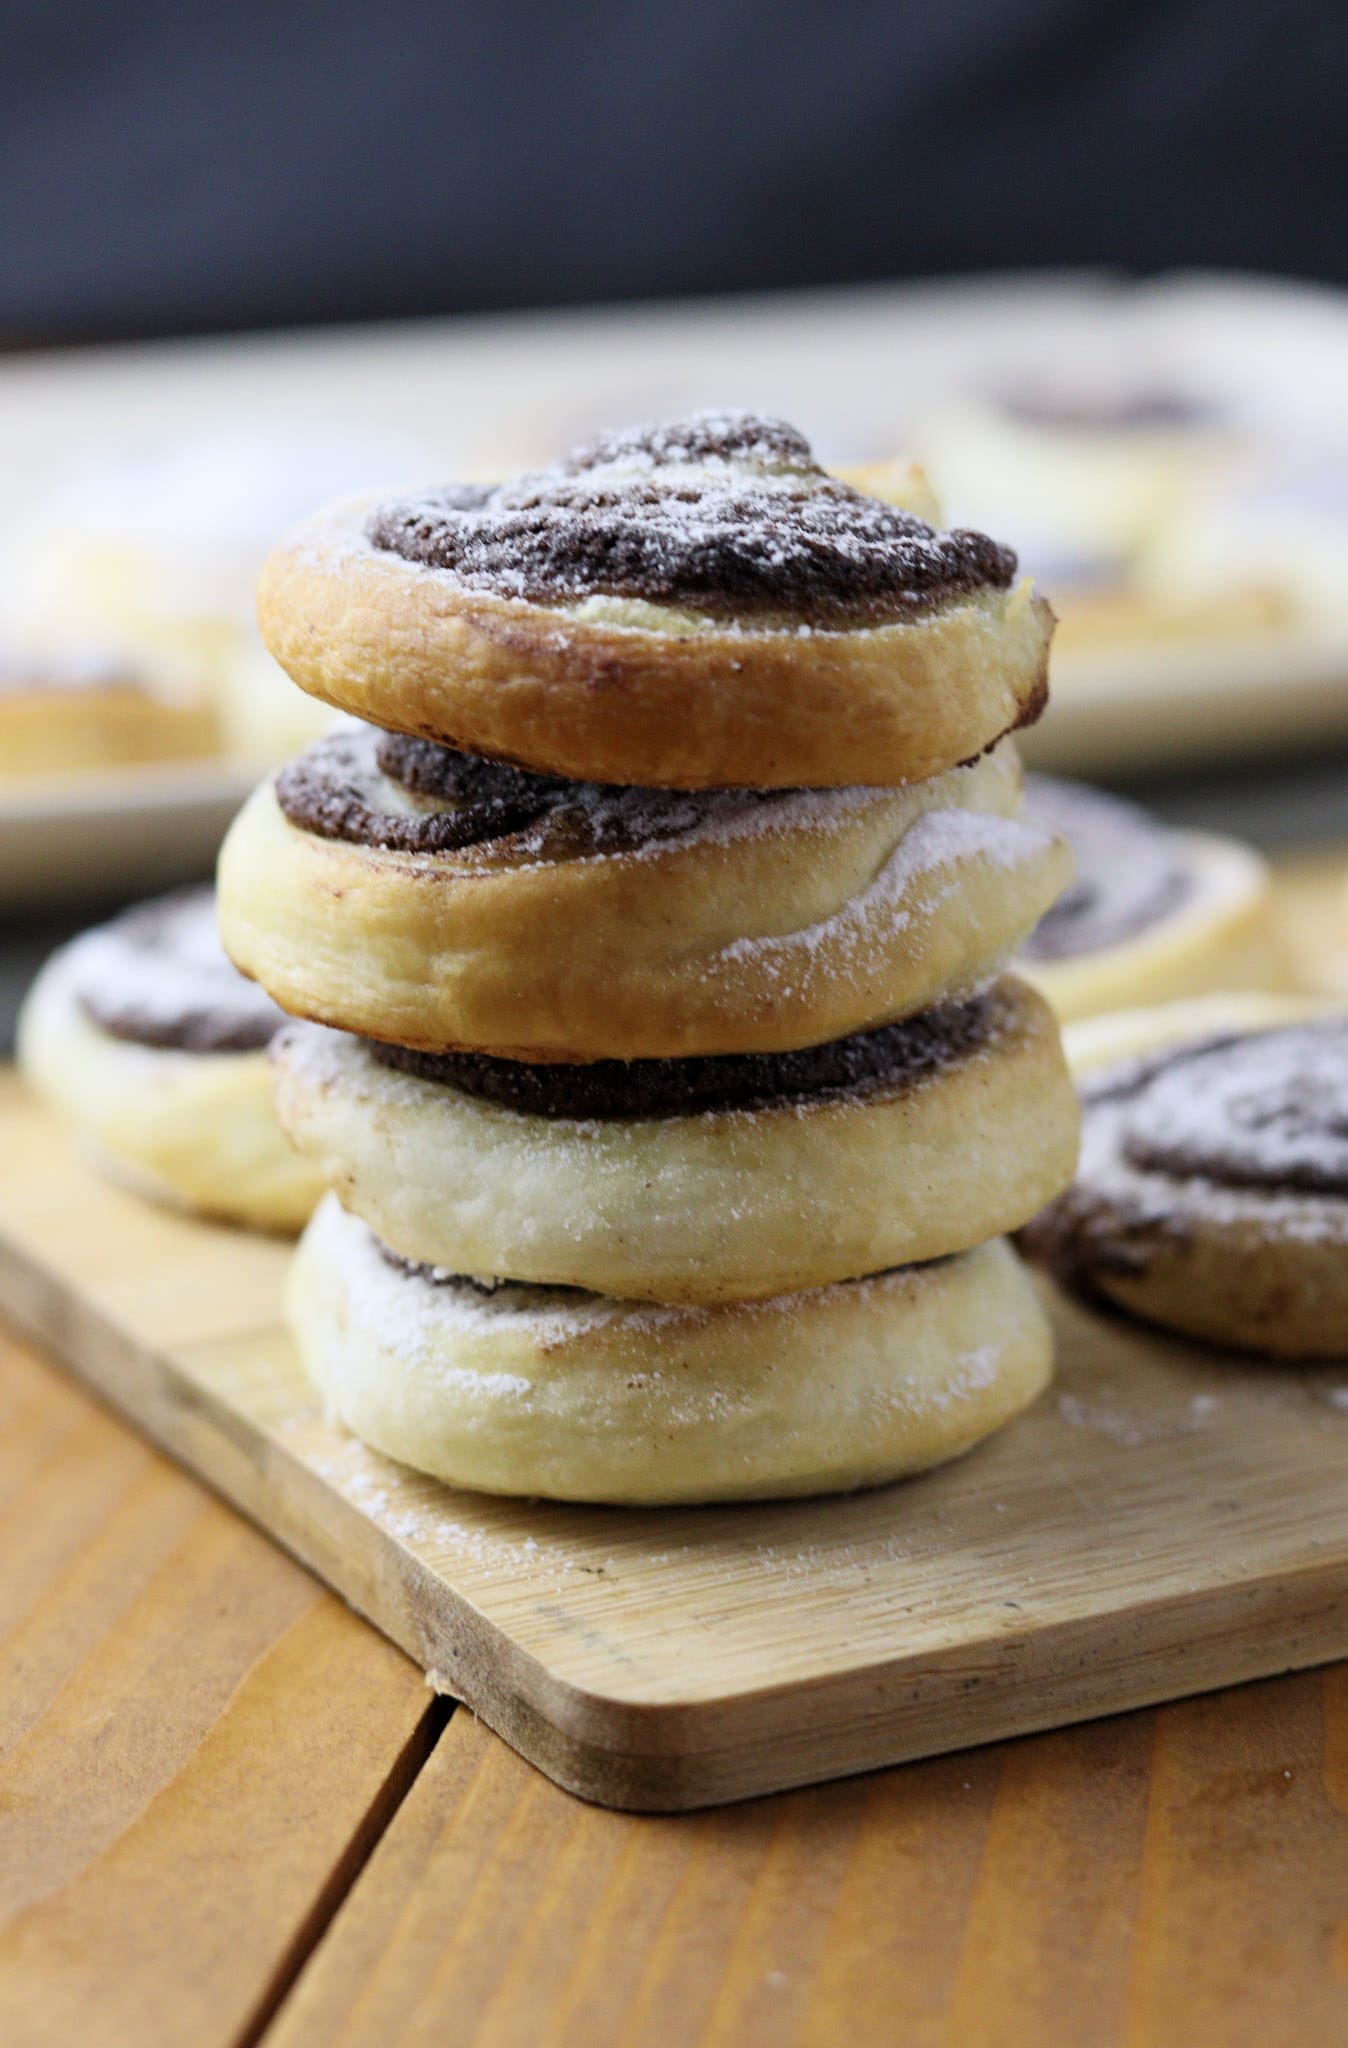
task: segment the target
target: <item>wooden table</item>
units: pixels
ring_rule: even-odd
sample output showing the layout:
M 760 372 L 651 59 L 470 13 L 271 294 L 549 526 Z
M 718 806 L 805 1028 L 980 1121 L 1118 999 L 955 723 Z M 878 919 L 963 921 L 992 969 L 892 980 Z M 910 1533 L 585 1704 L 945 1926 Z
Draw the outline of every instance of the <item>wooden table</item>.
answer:
M 1348 2040 L 1348 1665 L 1309 1673 L 690 1818 L 643 1818 L 588 1808 L 554 1788 L 472 1718 L 431 1695 L 419 1671 L 260 1535 L 101 1409 L 32 1349 L 0 1333 L 0 2042 L 6 2048 L 394 2048 L 479 2043 L 495 2048 L 936 2048 L 1341 2048 Z M 1289 915 L 1313 940 L 1341 864 L 1309 863 L 1284 882 Z
M 411 1664 L 240 1519 L 153 1452 L 28 1348 L 0 1336 L 0 1624 L 3 1634 L 0 1896 L 0 2035 L 7 2047 L 362 2048 L 473 2042 L 500 2048 L 713 2048 L 968 2044 L 973 2048 L 1329 2047 L 1348 2041 L 1348 1666 L 1313 1672 L 688 1819 L 635 1818 L 584 1806 L 554 1788 L 462 1710 L 449 1715 Z

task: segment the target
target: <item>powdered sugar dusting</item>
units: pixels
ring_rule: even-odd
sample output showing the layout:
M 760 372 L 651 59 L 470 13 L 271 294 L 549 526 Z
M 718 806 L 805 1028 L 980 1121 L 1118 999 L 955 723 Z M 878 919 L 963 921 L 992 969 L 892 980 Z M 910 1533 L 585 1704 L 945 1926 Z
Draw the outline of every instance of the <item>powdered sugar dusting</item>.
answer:
M 1003 1369 L 1004 1353 L 1002 1345 L 989 1343 L 958 1354 L 949 1371 L 938 1380 L 901 1375 L 884 1393 L 883 1401 L 890 1409 L 915 1415 L 940 1413 L 968 1402 L 973 1396 L 995 1384 Z
M 217 931 L 214 890 L 203 888 L 176 892 L 140 905 L 79 937 L 64 952 L 61 962 L 77 1000 L 94 1021 L 115 1035 L 154 1046 L 178 1046 L 195 1051 L 256 1049 L 266 1045 L 285 1018 L 260 987 L 239 974 L 224 952 Z
M 1009 586 L 1017 568 L 1014 555 L 979 533 L 935 531 L 912 514 L 852 489 L 819 469 L 804 438 L 786 423 L 743 413 L 704 413 L 670 423 L 604 435 L 551 469 L 495 486 L 455 486 L 378 509 L 367 527 L 373 547 L 497 597 L 562 606 L 611 597 L 655 607 L 689 607 L 716 623 L 761 618 L 780 626 L 839 626 L 912 616 L 952 597 Z
M 949 899 L 959 887 L 959 869 L 980 862 L 1009 873 L 1042 857 L 1055 842 L 1046 829 L 992 813 L 942 809 L 924 812 L 915 820 L 871 882 L 826 920 L 793 932 L 735 940 L 715 955 L 709 969 L 749 961 L 759 973 L 775 976 L 780 992 L 801 993 L 810 973 L 817 973 L 826 952 L 829 977 L 846 970 L 847 958 L 869 959 L 878 929 L 900 930 L 920 908 L 928 912 Z
M 1130 1094 L 1121 1140 L 1128 1157 L 1137 1166 L 1208 1178 L 1222 1184 L 1348 1193 L 1348 1018 L 1327 1018 L 1193 1049 L 1154 1064 Z

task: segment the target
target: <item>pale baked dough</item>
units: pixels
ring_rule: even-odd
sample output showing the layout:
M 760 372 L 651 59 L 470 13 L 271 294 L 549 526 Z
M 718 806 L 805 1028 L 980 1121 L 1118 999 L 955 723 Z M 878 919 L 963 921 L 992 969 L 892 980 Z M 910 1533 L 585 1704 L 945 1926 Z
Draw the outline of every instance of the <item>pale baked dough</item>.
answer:
M 91 1020 L 78 999 L 67 954 L 63 950 L 43 969 L 27 998 L 19 1021 L 19 1059 L 27 1080 L 67 1118 L 102 1170 L 154 1199 L 223 1219 L 283 1232 L 300 1230 L 324 1190 L 320 1174 L 287 1143 L 274 1112 L 267 1051 L 197 1052 L 151 1047 L 113 1036 Z
M 712 1303 L 811 1287 L 961 1250 L 1017 1227 L 1069 1182 L 1075 1164 L 1079 1116 L 1050 1011 L 1023 983 L 999 985 L 995 1028 L 985 1046 L 921 1077 L 811 1101 L 631 1119 L 575 1119 L 520 1113 L 435 1082 L 392 1071 L 358 1040 L 311 1025 L 290 1025 L 273 1041 L 277 1108 L 284 1126 L 345 1204 L 401 1255 L 436 1266 L 657 1301 Z
M 1060 959 L 1017 959 L 1016 971 L 1040 989 L 1065 1023 L 1126 1006 L 1148 1006 L 1210 991 L 1275 989 L 1285 986 L 1291 974 L 1278 932 L 1267 865 L 1256 852 L 1234 840 L 1193 832 L 1170 835 L 1192 885 L 1182 902 L 1144 929 L 1115 944 Z
M 287 1280 L 286 1314 L 310 1379 L 331 1413 L 374 1448 L 450 1483 L 488 1492 L 623 1504 L 687 1503 L 803 1495 L 879 1484 L 931 1466 L 965 1450 L 1029 1404 L 1051 1376 L 1051 1338 L 1036 1290 L 1004 1240 L 927 1266 L 745 1305 L 661 1308 L 570 1292 L 505 1285 L 489 1295 L 456 1281 L 441 1285 L 389 1263 L 367 1229 L 329 1196 L 301 1240 Z
M 948 602 L 909 621 L 845 631 L 716 627 L 690 613 L 634 600 L 594 597 L 567 608 L 471 591 L 451 576 L 373 547 L 364 530 L 377 500 L 341 500 L 301 524 L 270 556 L 259 585 L 259 617 L 266 645 L 296 683 L 309 693 L 381 727 L 577 779 L 681 787 L 815 787 L 919 780 L 972 757 L 1002 734 L 1037 717 L 1045 700 L 1052 612 L 1027 581 Z
M 1315 998 L 1239 995 L 1198 999 L 1091 1020 L 1066 1031 L 1068 1055 L 1085 1091 L 1081 1154 L 1076 1182 L 1020 1235 L 1024 1250 L 1048 1264 L 1065 1283 L 1180 1333 L 1224 1346 L 1287 1357 L 1348 1355 L 1348 1196 L 1278 1184 L 1241 1185 L 1162 1167 L 1130 1150 L 1130 1106 L 1119 1085 L 1171 1050 L 1229 1039 L 1255 1039 L 1285 1026 L 1341 1019 L 1344 1008 Z M 1230 1126 L 1241 1143 L 1266 1143 L 1278 1120 L 1277 1089 L 1272 1083 L 1249 1100 L 1249 1113 Z M 1176 1111 L 1220 1142 L 1224 1126 L 1200 1101 L 1201 1080 L 1186 1071 Z
M 230 957 L 292 1014 L 422 1049 L 480 1048 L 537 1060 L 653 1057 L 792 1048 L 846 1035 L 969 990 L 995 973 L 1067 881 L 1071 856 L 1046 831 L 1017 822 L 1019 771 L 1013 748 L 1002 748 L 971 766 L 905 789 L 794 792 L 713 815 L 705 826 L 631 852 L 536 861 L 517 837 L 446 855 L 396 852 L 319 837 L 286 821 L 269 784 L 254 793 L 223 845 L 218 883 L 221 931 Z
M 1152 1006 L 1125 1008 L 1066 1024 L 1061 1040 L 1072 1075 L 1083 1079 L 1098 1069 L 1149 1054 L 1171 1044 L 1217 1036 L 1231 1031 L 1252 1032 L 1337 1012 L 1344 1005 L 1333 997 L 1272 992 L 1216 992 Z

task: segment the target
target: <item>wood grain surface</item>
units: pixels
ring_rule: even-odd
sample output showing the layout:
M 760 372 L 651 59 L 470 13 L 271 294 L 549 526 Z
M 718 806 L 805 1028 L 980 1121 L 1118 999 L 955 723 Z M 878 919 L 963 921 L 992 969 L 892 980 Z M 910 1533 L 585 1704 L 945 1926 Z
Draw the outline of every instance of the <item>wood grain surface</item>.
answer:
M 431 2048 L 450 2039 L 501 2048 L 866 2048 L 1182 2048 L 1336 2048 L 1348 2038 L 1348 1678 L 1312 1673 L 687 1819 L 620 1815 L 580 1806 L 543 1781 L 466 1713 L 457 1714 L 267 2036 L 269 2048 Z
M 418 1675 L 270 1546 L 19 1344 L 0 1342 L 0 1633 L 6 1678 L 0 1702 L 0 2036 L 8 2048 L 246 2048 L 439 2048 L 446 2040 L 502 2048 L 891 2048 L 1177 2048 L 1338 2048 L 1348 2036 L 1348 1669 L 1310 1673 L 692 1817 L 618 1815 L 570 1799 L 461 1711 L 396 1804 L 435 1736 Z
M 606 1804 L 656 1810 L 691 1808 L 1088 1717 L 1320 1661 L 1348 1650 L 1348 1375 L 1342 1367 L 1269 1367 L 1201 1351 L 1054 1299 L 1061 1360 L 1056 1388 L 1029 1414 L 965 1460 L 914 1483 L 842 1499 L 693 1511 L 597 1510 L 457 1494 L 372 1454 L 319 1415 L 277 1316 L 285 1246 L 159 1211 L 88 1173 L 49 1119 L 11 1080 L 0 1081 L 0 1143 L 15 1168 L 0 1184 L 0 1302 L 163 1443 L 253 1516 L 558 1782 Z
M 279 1551 L 22 1347 L 0 1334 L 0 1655 L 0 2038 L 6 2047 L 215 2048 L 240 2041 L 266 2017 L 427 1751 L 439 1717 L 419 1671 Z

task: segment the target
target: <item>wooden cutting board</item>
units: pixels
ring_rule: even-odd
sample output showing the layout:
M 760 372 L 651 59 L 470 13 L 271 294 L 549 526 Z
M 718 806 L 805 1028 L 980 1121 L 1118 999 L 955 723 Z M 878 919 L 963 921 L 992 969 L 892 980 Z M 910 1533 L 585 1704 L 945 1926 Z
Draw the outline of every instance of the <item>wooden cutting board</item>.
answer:
M 254 1518 L 558 1783 L 605 1805 L 671 1810 L 722 1802 L 1191 1693 L 1348 1654 L 1348 1367 L 1275 1368 L 1199 1351 L 1054 1300 L 1061 1350 L 1057 1383 L 1028 1416 L 944 1472 L 868 1494 L 778 1506 L 640 1511 L 504 1502 L 448 1490 L 370 1453 L 316 1411 L 277 1316 L 285 1246 L 161 1212 L 93 1177 L 48 1116 L 3 1072 L 0 1094 L 0 1306 L 152 1436 Z

